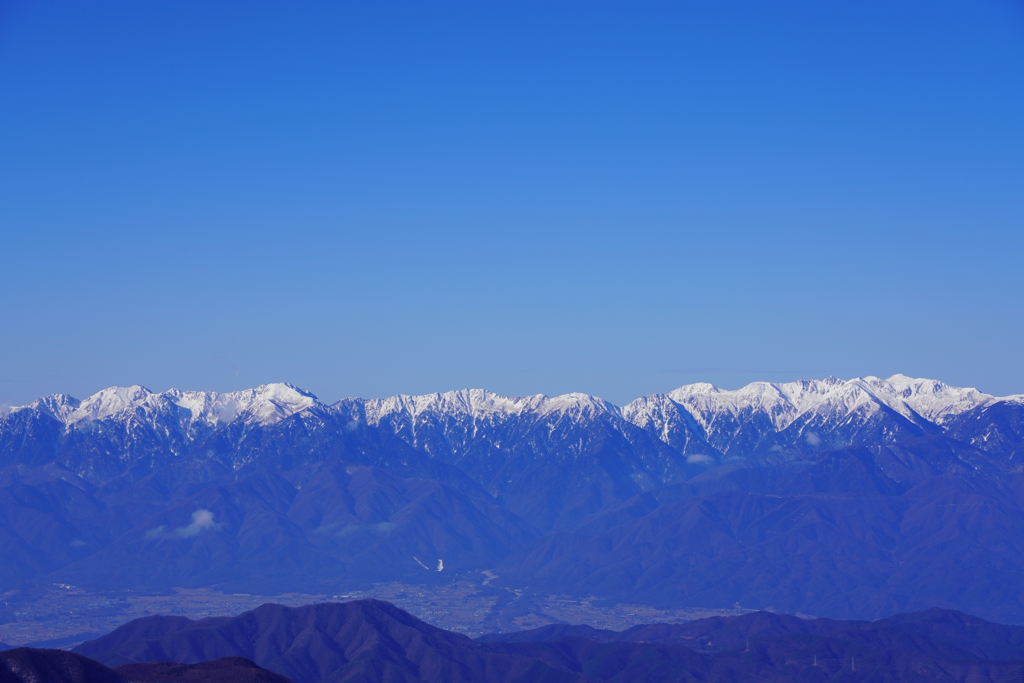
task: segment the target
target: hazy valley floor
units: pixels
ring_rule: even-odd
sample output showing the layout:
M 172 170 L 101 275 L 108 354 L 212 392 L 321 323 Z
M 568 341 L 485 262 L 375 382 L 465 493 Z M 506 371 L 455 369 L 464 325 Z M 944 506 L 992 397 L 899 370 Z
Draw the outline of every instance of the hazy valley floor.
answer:
M 535 595 L 530 592 L 491 586 L 488 575 L 476 580 L 459 580 L 446 584 L 407 584 L 392 582 L 376 584 L 370 589 L 334 595 L 299 593 L 272 595 L 228 594 L 205 588 L 177 588 L 164 594 L 116 593 L 91 593 L 72 587 L 57 587 L 40 596 L 18 602 L 0 604 L 0 641 L 9 645 L 66 648 L 108 632 L 130 620 L 156 614 L 187 616 L 192 619 L 234 615 L 267 603 L 298 606 L 322 602 L 372 598 L 387 601 L 437 627 L 472 637 L 489 633 L 525 630 L 557 623 L 586 624 L 598 629 L 623 630 L 639 624 L 658 622 L 681 622 L 711 616 L 737 615 L 753 611 L 740 608 L 718 609 L 661 609 L 647 605 L 623 603 L 605 604 L 597 598 L 577 599 L 562 595 Z

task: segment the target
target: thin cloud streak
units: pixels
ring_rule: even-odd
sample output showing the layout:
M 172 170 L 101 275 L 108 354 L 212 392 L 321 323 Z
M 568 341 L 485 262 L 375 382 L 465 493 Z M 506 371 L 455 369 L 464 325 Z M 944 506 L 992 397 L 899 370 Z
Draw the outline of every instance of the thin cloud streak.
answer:
M 669 374 L 700 373 L 735 374 L 785 374 L 790 375 L 794 374 L 817 375 L 822 373 L 822 371 L 790 370 L 774 370 L 747 368 L 731 368 L 707 367 L 705 368 L 678 368 L 664 369 L 659 372 Z

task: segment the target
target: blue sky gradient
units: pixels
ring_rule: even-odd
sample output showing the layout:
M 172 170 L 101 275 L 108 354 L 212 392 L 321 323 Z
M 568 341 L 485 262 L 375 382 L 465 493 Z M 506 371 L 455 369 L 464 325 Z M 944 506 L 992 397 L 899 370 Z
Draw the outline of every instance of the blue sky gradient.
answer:
M 901 2 L 491 2 L 487 3 L 51 2 L 0 2 L 0 273 L 4 288 L 0 341 L 0 403 L 19 404 L 53 391 L 83 396 L 113 384 L 227 390 L 290 381 L 328 400 L 481 387 L 507 394 L 588 392 L 619 403 L 698 380 L 732 388 L 751 381 L 906 373 L 1001 394 L 1024 393 L 1022 258 L 1024 243 L 1024 4 L 1009 0 Z

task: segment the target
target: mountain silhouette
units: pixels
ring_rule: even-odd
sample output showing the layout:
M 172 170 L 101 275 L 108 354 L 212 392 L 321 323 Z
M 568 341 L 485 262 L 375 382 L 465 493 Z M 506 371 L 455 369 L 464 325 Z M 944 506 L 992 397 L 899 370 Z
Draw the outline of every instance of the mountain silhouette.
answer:
M 259 667 L 249 660 L 239 657 L 224 658 L 192 665 L 181 665 L 174 662 L 160 662 L 132 664 L 112 669 L 90 658 L 63 650 L 28 648 L 16 648 L 0 653 L 0 683 L 291 683 L 287 678 Z
M 291 683 L 286 677 L 258 666 L 250 660 L 242 657 L 227 657 L 194 664 L 185 665 L 174 662 L 153 662 L 121 665 L 113 669 L 131 682 L 144 683 Z
M 245 657 L 298 683 L 340 683 L 344 681 L 522 683 L 530 681 L 560 681 L 575 683 L 681 681 L 934 681 L 1015 680 L 1024 673 L 1024 627 L 999 625 L 958 612 L 936 609 L 874 622 L 800 618 L 763 612 L 676 624 L 643 625 L 620 633 L 575 627 L 551 626 L 529 632 L 487 636 L 476 641 L 426 624 L 388 603 L 371 600 L 292 607 L 268 604 L 234 617 L 216 617 L 195 621 L 180 617 L 154 616 L 135 620 L 98 639 L 82 644 L 74 651 L 125 671 L 144 662 L 176 661 L 188 664 L 224 657 Z

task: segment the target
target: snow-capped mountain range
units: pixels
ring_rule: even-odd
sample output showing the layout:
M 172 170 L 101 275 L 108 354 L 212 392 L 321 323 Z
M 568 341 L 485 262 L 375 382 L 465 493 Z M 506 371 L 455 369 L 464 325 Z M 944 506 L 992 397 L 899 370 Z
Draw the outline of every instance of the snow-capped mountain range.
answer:
M 58 461 L 84 479 L 98 482 L 130 470 L 140 475 L 178 460 L 209 460 L 242 472 L 280 458 L 277 469 L 337 455 L 392 468 L 396 462 L 452 483 L 463 475 L 494 497 L 523 497 L 522 512 L 547 527 L 566 511 L 529 510 L 535 487 L 573 487 L 573 482 L 555 481 L 555 472 L 573 462 L 572 474 L 593 493 L 593 482 L 614 472 L 616 496 L 685 480 L 726 461 L 785 460 L 852 445 L 897 443 L 928 435 L 946 435 L 982 449 L 996 448 L 1011 459 L 1020 441 L 1020 429 L 999 415 L 1024 404 L 1024 396 L 997 397 L 933 380 L 895 375 L 889 378 L 821 379 L 778 384 L 758 381 L 736 390 L 723 390 L 706 383 L 687 385 L 666 394 L 647 395 L 621 407 L 590 395 L 506 397 L 480 389 L 378 399 L 344 399 L 328 406 L 308 392 L 283 382 L 230 393 L 169 390 L 158 394 L 139 386 L 109 388 L 80 401 L 64 394 L 44 397 L 26 406 L 8 409 L 0 418 L 0 463 Z M 579 517 L 607 502 L 607 490 L 580 506 Z M 437 467 L 458 468 L 444 475 Z
M 897 374 L 883 380 L 873 376 L 844 380 L 833 377 L 819 380 L 803 380 L 787 383 L 754 382 L 736 390 L 722 390 L 709 383 L 686 384 L 667 394 L 653 394 L 638 399 L 621 408 L 590 394 L 573 393 L 552 397 L 539 394 L 526 397 L 508 397 L 477 388 L 416 396 L 398 395 L 382 399 L 343 399 L 334 406 L 358 400 L 366 404 L 367 414 L 377 422 L 396 412 L 416 416 L 426 413 L 466 414 L 482 420 L 494 415 L 508 415 L 566 413 L 581 415 L 609 412 L 639 423 L 648 412 L 645 408 L 665 398 L 691 411 L 704 429 L 710 429 L 716 413 L 738 414 L 753 410 L 767 414 L 779 431 L 809 411 L 832 414 L 853 412 L 863 406 L 886 407 L 913 421 L 925 420 L 941 424 L 947 417 L 1000 401 L 1024 401 L 1024 394 L 996 398 L 972 388 L 953 387 L 938 380 L 915 378 Z M 32 409 L 45 411 L 67 425 L 121 415 L 128 411 L 170 403 L 190 412 L 192 420 L 216 425 L 241 420 L 266 424 L 278 421 L 300 411 L 315 408 L 329 408 L 313 394 L 287 383 L 272 383 L 252 389 L 226 393 L 171 390 L 157 394 L 139 385 L 107 388 L 81 401 L 64 394 L 49 395 L 25 406 L 4 408 L 4 415 Z
M 750 384 L 734 391 L 698 383 L 617 406 L 591 395 L 506 397 L 479 389 L 379 399 L 348 398 L 329 405 L 291 384 L 271 384 L 239 392 L 150 391 L 140 386 L 109 388 L 83 400 L 57 394 L 0 413 L 0 590 L 35 580 L 111 589 L 218 585 L 245 592 L 348 587 L 360 581 L 420 581 L 424 576 L 494 569 L 510 581 L 560 594 L 613 595 L 624 601 L 688 605 L 754 604 L 870 617 L 935 601 L 970 609 L 966 596 L 984 595 L 988 612 L 1024 620 L 1024 591 L 992 588 L 1024 585 L 1004 569 L 1024 566 L 1024 396 L 997 397 L 933 380 L 897 376 Z M 930 549 L 955 545 L 963 566 L 989 569 L 948 581 L 948 568 Z M 877 571 L 865 584 L 863 566 Z M 981 587 L 958 593 L 970 581 Z
M 225 393 L 176 390 L 154 393 L 139 385 L 107 388 L 81 401 L 64 394 L 45 396 L 26 406 L 6 408 L 0 416 L 0 430 L 30 414 L 48 415 L 69 430 L 89 428 L 90 422 L 163 424 L 187 438 L 231 424 L 268 427 L 299 413 L 324 417 L 339 416 L 377 428 L 384 427 L 416 446 L 430 446 L 424 434 L 440 427 L 454 455 L 485 431 L 514 421 L 547 424 L 552 432 L 560 425 L 596 420 L 631 423 L 681 451 L 695 448 L 744 457 L 779 446 L 783 441 L 833 447 L 857 442 L 835 432 L 851 433 L 875 423 L 886 422 L 881 435 L 883 442 L 906 432 L 942 433 L 944 426 L 963 414 L 1000 403 L 1024 404 L 1024 394 L 997 398 L 972 388 L 954 387 L 933 379 L 917 379 L 898 374 L 885 379 L 870 376 L 848 380 L 833 378 L 782 383 L 755 382 L 736 390 L 723 390 L 707 383 L 688 384 L 669 393 L 644 396 L 620 408 L 595 396 L 578 393 L 555 396 L 507 397 L 477 388 L 416 396 L 398 395 L 382 399 L 346 399 L 328 406 L 311 393 L 286 383 L 266 384 L 253 389 Z
M 69 427 L 107 418 L 124 419 L 146 414 L 155 415 L 168 410 L 176 412 L 185 422 L 206 424 L 214 426 L 237 421 L 270 424 L 321 404 L 316 397 L 289 384 L 274 383 L 247 390 L 226 393 L 171 390 L 160 393 L 154 393 L 139 385 L 107 388 L 81 401 L 65 394 L 57 394 L 41 398 L 27 406 L 8 408 L 5 412 L 9 415 L 29 410 L 44 412 Z

